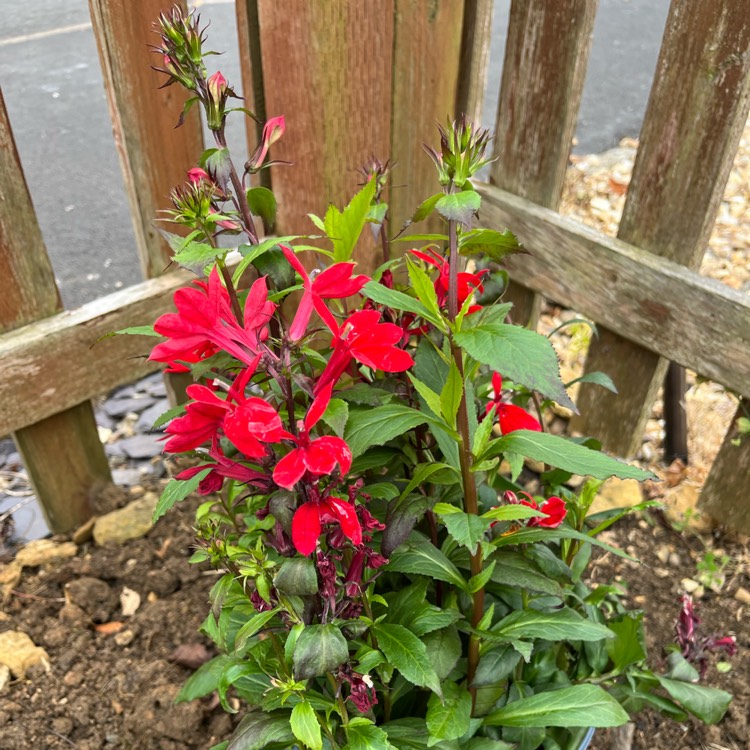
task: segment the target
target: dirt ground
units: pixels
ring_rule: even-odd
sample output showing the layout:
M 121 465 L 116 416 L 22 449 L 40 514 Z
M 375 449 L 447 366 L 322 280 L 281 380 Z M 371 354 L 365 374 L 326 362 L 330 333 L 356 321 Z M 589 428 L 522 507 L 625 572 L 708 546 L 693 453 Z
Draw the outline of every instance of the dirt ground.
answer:
M 173 699 L 194 665 L 208 657 L 211 645 L 196 632 L 207 611 L 207 594 L 216 577 L 208 570 L 186 564 L 191 551 L 193 502 L 188 501 L 164 518 L 144 537 L 113 548 L 100 548 L 86 542 L 71 560 L 25 570 L 0 615 L 0 632 L 17 629 L 27 633 L 49 655 L 49 671 L 38 665 L 24 679 L 11 682 L 0 696 L 0 746 L 5 750 L 26 750 L 30 748 L 94 750 L 106 749 L 173 750 L 208 747 L 230 734 L 234 722 L 211 699 L 174 706 Z M 717 727 L 704 727 L 697 722 L 676 724 L 649 713 L 636 718 L 635 750 L 706 748 L 713 750 L 749 748 L 750 664 L 748 608 L 735 598 L 738 588 L 750 589 L 750 568 L 747 548 L 716 535 L 704 537 L 675 531 L 659 513 L 622 522 L 609 538 L 643 561 L 637 566 L 605 554 L 592 570 L 595 581 L 619 580 L 628 590 L 630 605 L 646 610 L 647 635 L 654 665 L 661 664 L 663 647 L 673 641 L 682 579 L 696 575 L 696 567 L 709 549 L 730 559 L 724 568 L 726 579 L 717 593 L 706 588 L 697 606 L 705 633 L 736 634 L 739 650 L 726 674 L 710 667 L 706 682 L 734 693 L 735 699 L 725 720 Z M 124 616 L 120 595 L 126 587 L 141 597 L 141 604 L 132 616 Z M 615 747 L 607 733 L 599 731 L 591 748 L 605 750 Z

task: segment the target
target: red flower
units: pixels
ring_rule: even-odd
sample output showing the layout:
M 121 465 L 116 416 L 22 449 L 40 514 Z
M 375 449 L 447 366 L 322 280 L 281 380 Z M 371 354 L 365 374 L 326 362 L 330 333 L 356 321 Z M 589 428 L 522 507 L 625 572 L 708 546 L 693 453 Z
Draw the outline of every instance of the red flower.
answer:
M 403 330 L 393 323 L 380 323 L 380 313 L 374 310 L 361 310 L 350 315 L 338 332 L 334 332 L 334 350 L 314 389 L 315 396 L 328 386 L 335 383 L 347 368 L 352 358 L 369 367 L 388 372 L 401 372 L 410 368 L 414 363 L 411 355 L 396 346 L 403 338 Z
M 349 471 L 352 461 L 352 455 L 348 445 L 343 439 L 332 436 L 323 436 L 310 440 L 309 432 L 324 414 L 330 400 L 333 384 L 331 384 L 315 398 L 304 420 L 298 423 L 299 434 L 295 437 L 287 433 L 285 437 L 295 442 L 297 446 L 278 462 L 273 473 L 273 479 L 281 487 L 291 490 L 307 471 L 316 476 L 330 475 L 338 463 L 342 476 Z
M 247 171 L 254 173 L 258 171 L 262 166 L 264 162 L 270 146 L 281 138 L 285 131 L 285 120 L 284 116 L 278 116 L 270 119 L 265 123 L 263 130 L 261 143 L 259 143 L 255 151 L 246 164 Z
M 229 296 L 215 267 L 211 272 L 208 282 L 196 281 L 195 286 L 177 290 L 174 295 L 174 302 L 178 312 L 163 315 L 155 322 L 154 330 L 169 340 L 156 345 L 150 355 L 149 360 L 164 362 L 174 365 L 175 361 L 196 362 L 222 349 L 242 362 L 251 365 L 258 351 L 259 343 L 268 336 L 266 326 L 276 307 L 273 302 L 268 301 L 265 276 L 255 281 L 248 294 L 244 314 L 245 323 L 244 328 L 240 326 L 232 311 Z
M 546 517 L 533 517 L 527 520 L 527 527 L 538 527 L 554 529 L 559 527 L 565 519 L 567 511 L 565 501 L 558 497 L 554 496 L 546 500 L 540 505 L 528 494 L 524 493 L 528 499 L 521 499 L 519 503 L 546 514 Z
M 283 253 L 303 281 L 304 292 L 288 334 L 293 342 L 299 340 L 304 334 L 314 309 L 333 333 L 338 333 L 338 325 L 323 299 L 341 299 L 357 294 L 370 279 L 365 275 L 351 276 L 356 263 L 335 263 L 311 279 L 306 270 L 293 251 L 286 246 L 282 246 Z
M 357 546 L 362 543 L 362 532 L 355 508 L 348 502 L 336 497 L 331 496 L 323 500 L 310 500 L 298 508 L 292 520 L 292 542 L 299 553 L 306 556 L 315 550 L 324 523 L 337 523 L 345 535 Z
M 516 430 L 524 430 L 541 431 L 541 426 L 536 419 L 522 408 L 512 404 L 501 402 L 502 378 L 500 374 L 494 373 L 492 377 L 492 385 L 495 397 L 487 405 L 486 413 L 488 416 L 494 408 L 502 434 L 505 435 Z
M 450 266 L 447 260 L 431 249 L 426 252 L 413 249 L 410 252 L 427 263 L 437 267 L 440 273 L 434 284 L 435 290 L 438 298 L 438 302 L 441 306 L 445 304 L 448 295 Z M 482 276 L 489 272 L 486 268 L 478 273 L 461 272 L 457 273 L 457 296 L 459 309 L 474 291 L 480 294 L 483 292 Z M 469 310 L 470 314 L 481 308 L 481 306 L 472 306 Z
M 209 441 L 213 440 L 222 424 L 225 416 L 232 408 L 232 403 L 219 397 L 209 387 L 194 383 L 185 390 L 193 401 L 187 405 L 185 415 L 171 421 L 165 430 L 166 434 L 172 436 L 165 445 L 165 451 L 172 453 L 179 453 L 192 450 Z

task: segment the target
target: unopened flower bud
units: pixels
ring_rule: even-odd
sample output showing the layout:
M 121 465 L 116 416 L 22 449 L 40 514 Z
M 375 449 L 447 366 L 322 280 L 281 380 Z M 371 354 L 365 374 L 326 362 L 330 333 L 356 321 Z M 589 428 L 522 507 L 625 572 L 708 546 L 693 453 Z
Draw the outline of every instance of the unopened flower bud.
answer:
M 257 147 L 255 151 L 245 165 L 245 171 L 252 174 L 257 172 L 262 168 L 270 146 L 281 138 L 285 131 L 285 119 L 283 115 L 269 119 L 264 125 L 261 143 Z
M 220 71 L 217 72 L 207 79 L 207 99 L 206 104 L 207 124 L 210 129 L 216 131 L 222 128 L 225 116 L 225 105 L 230 92 L 227 81 Z

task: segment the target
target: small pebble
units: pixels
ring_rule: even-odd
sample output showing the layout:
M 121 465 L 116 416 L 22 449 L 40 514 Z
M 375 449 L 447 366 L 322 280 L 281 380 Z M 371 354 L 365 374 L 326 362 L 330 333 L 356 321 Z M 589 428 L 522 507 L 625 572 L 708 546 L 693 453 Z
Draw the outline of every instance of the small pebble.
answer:
M 123 647 L 130 645 L 134 639 L 135 635 L 132 630 L 124 630 L 120 632 L 115 634 L 113 640 L 118 646 Z
M 742 587 L 741 587 L 734 593 L 734 598 L 738 601 L 744 604 L 750 604 L 750 591 Z

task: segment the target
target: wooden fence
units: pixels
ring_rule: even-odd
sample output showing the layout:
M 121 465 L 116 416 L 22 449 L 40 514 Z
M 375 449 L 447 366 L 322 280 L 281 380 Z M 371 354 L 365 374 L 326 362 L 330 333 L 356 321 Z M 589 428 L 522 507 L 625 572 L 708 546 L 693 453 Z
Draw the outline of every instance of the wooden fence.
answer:
M 489 185 L 481 185 L 484 225 L 513 228 L 533 253 L 512 262 L 514 319 L 534 322 L 540 293 L 596 320 L 602 333 L 588 355 L 587 369 L 608 371 L 621 391 L 616 398 L 602 389 L 582 388 L 576 428 L 603 437 L 606 448 L 627 457 L 638 444 L 668 360 L 686 366 L 750 399 L 750 304 L 746 296 L 697 273 L 750 105 L 750 21 L 744 0 L 703 3 L 673 0 L 617 240 L 609 238 L 557 214 L 580 101 L 597 0 L 513 0 L 496 123 L 495 157 Z M 146 324 L 171 307 L 171 293 L 189 279 L 183 271 L 161 275 L 169 253 L 154 228 L 153 217 L 202 150 L 202 135 L 196 116 L 174 130 L 183 100 L 177 86 L 163 89 L 144 49 L 154 40 L 150 24 L 167 4 L 159 0 L 89 1 L 145 281 L 72 311 L 63 311 L 0 95 L 0 267 L 6 284 L 0 307 L 0 435 L 12 432 L 53 531 L 68 531 L 87 518 L 89 494 L 110 478 L 89 399 L 156 369 L 141 356 L 148 347 L 137 337 L 112 337 L 92 346 L 101 335 L 126 326 Z M 396 161 L 398 189 L 391 192 L 392 226 L 399 227 L 434 183 L 433 168 L 418 146 L 434 140 L 434 124 L 456 110 L 477 115 L 483 98 L 492 0 L 236 0 L 245 96 L 260 116 L 285 113 L 288 131 L 273 153 L 298 165 L 270 174 L 280 205 L 277 229 L 284 234 L 308 231 L 306 212 L 322 213 L 328 200 L 343 201 L 356 190 L 356 169 L 371 152 Z M 750 531 L 750 439 L 736 445 L 730 428 L 702 492 L 701 508 L 745 532 Z M 375 263 L 363 252 L 358 259 L 368 269 Z M 257 134 L 248 133 L 251 149 Z

